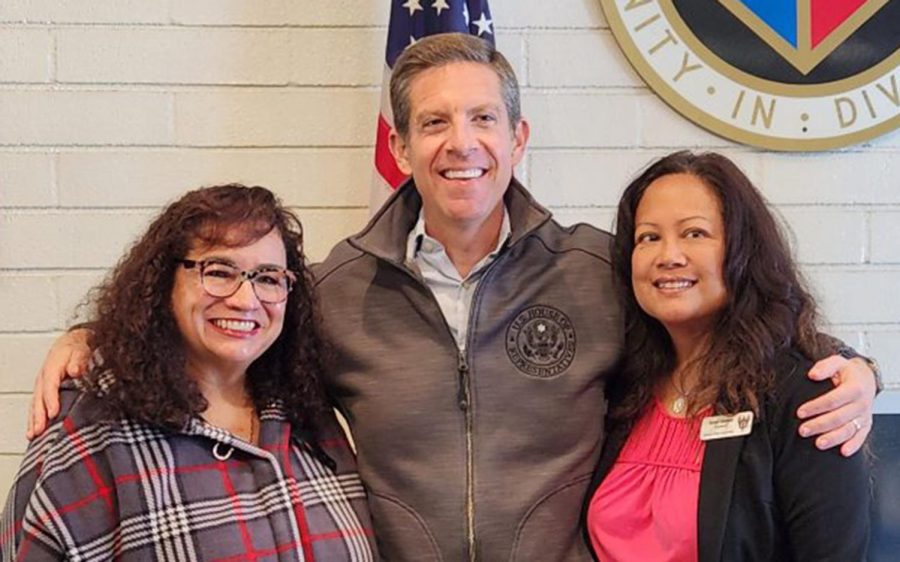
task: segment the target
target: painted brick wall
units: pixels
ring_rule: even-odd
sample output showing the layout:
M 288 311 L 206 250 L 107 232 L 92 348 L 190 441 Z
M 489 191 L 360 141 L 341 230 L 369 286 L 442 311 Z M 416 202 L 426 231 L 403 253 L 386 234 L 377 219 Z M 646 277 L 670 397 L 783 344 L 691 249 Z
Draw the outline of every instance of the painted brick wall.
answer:
M 388 6 L 387 0 L 5 0 L 0 3 L 0 311 L 0 498 L 4 497 L 25 445 L 22 429 L 32 380 L 52 339 L 73 320 L 74 307 L 164 203 L 191 187 L 233 181 L 270 186 L 299 211 L 309 232 L 309 254 L 321 259 L 333 243 L 365 223 L 375 113 L 378 103 Z M 881 360 L 889 385 L 900 390 L 900 136 L 896 133 L 866 145 L 828 154 L 788 155 L 761 152 L 726 142 L 695 127 L 670 110 L 642 85 L 615 45 L 596 0 L 492 0 L 499 44 L 517 68 L 523 87 L 525 113 L 532 123 L 533 143 L 519 176 L 565 222 L 585 220 L 608 228 L 617 196 L 630 176 L 653 157 L 682 146 L 720 149 L 737 159 L 764 190 L 793 230 L 798 256 L 818 292 L 834 333 Z

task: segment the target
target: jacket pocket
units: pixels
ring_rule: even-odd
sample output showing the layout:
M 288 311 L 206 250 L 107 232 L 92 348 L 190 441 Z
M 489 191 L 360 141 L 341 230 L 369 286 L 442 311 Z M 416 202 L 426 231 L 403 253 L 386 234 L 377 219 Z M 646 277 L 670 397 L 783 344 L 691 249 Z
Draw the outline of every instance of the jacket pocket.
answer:
M 369 490 L 369 503 L 375 531 L 375 536 L 381 558 L 386 562 L 418 561 L 425 562 L 443 562 L 435 539 L 425 522 L 412 508 L 394 497 L 374 492 Z
M 519 523 L 511 555 L 510 562 L 532 562 L 538 560 L 545 562 L 591 562 L 592 558 L 585 543 L 582 531 L 579 525 L 580 510 L 584 497 L 585 489 L 592 474 L 586 474 L 557 487 L 534 503 Z

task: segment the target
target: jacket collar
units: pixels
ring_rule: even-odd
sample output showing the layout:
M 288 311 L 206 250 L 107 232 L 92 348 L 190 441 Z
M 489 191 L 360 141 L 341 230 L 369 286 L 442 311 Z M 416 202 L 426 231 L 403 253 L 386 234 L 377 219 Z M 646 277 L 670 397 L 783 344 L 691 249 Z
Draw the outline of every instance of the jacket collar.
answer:
M 418 218 L 422 203 L 412 178 L 401 186 L 384 204 L 360 233 L 349 238 L 349 243 L 361 250 L 382 259 L 402 265 L 405 260 L 407 238 Z M 511 231 L 509 246 L 513 245 L 549 220 L 551 216 L 550 212 L 536 202 L 529 193 L 514 177 L 504 196 L 504 202 L 510 217 Z

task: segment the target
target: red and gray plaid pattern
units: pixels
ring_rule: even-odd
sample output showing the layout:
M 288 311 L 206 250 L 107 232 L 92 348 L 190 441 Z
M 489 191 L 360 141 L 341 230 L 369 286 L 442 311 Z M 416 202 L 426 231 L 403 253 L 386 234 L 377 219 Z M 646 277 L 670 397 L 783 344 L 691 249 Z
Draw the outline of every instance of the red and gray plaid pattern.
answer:
M 0 557 L 1 561 L 59 559 L 84 560 L 259 561 L 281 560 L 312 561 L 373 561 L 376 557 L 364 488 L 356 473 L 353 455 L 335 422 L 318 445 L 336 464 L 336 471 L 291 429 L 278 404 L 262 411 L 259 448 L 194 418 L 181 432 L 171 432 L 126 420 L 113 424 L 93 421 L 89 399 L 71 387 L 63 392 L 64 410 L 48 431 L 30 445 L 10 493 L 0 525 Z

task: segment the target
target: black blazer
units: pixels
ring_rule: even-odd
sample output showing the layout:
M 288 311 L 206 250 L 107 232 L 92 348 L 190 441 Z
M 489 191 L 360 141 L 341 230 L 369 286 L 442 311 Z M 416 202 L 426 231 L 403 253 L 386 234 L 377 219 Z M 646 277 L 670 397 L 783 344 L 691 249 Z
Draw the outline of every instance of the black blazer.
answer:
M 748 436 L 707 441 L 702 467 L 698 511 L 698 536 L 699 562 L 734 561 L 821 561 L 851 562 L 865 559 L 869 529 L 870 484 L 868 459 L 861 452 L 848 459 L 841 456 L 837 448 L 822 452 L 815 448 L 813 439 L 800 437 L 797 431 L 800 424 L 795 412 L 800 404 L 823 393 L 831 387 L 829 382 L 816 383 L 806 377 L 811 363 L 797 352 L 785 352 L 776 357 L 776 389 L 762 407 L 760 419 L 755 420 L 752 432 Z M 586 522 L 587 510 L 595 491 L 612 467 L 628 436 L 627 432 L 613 428 L 608 436 L 584 504 L 582 521 Z M 585 537 L 591 547 L 585 527 Z

